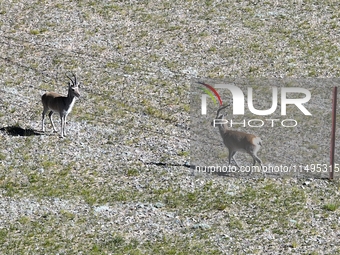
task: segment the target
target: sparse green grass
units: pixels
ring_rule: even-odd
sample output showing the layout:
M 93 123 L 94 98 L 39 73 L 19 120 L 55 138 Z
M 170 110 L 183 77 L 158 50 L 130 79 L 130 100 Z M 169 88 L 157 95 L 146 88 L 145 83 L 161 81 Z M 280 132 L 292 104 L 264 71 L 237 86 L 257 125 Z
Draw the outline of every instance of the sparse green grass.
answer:
M 146 113 L 150 115 L 156 117 L 154 118 L 158 118 L 166 120 L 173 121 L 173 118 L 166 113 L 162 111 L 157 107 L 149 106 L 147 106 L 145 110 L 146 110 Z
M 338 209 L 340 205 L 338 202 L 334 202 L 336 203 L 328 203 L 326 204 L 321 208 L 327 211 L 334 211 Z
M 182 156 L 189 156 L 189 152 L 187 151 L 182 151 L 184 150 L 180 151 L 177 153 L 177 155 Z
M 173 211 L 185 213 L 186 217 L 207 217 L 208 213 L 231 212 L 245 208 L 257 208 L 258 215 L 249 216 L 246 211 L 241 212 L 236 216 L 225 214 L 224 218 L 228 222 L 226 227 L 233 231 L 245 231 L 249 228 L 269 228 L 276 235 L 282 236 L 293 227 L 288 219 L 296 219 L 307 212 L 304 208 L 308 192 L 298 188 L 285 188 L 285 184 L 278 185 L 274 180 L 256 180 L 253 187 L 244 187 L 235 194 L 228 194 L 225 189 L 212 180 L 200 179 L 204 184 L 192 190 L 185 191 L 175 182 L 168 183 L 163 188 L 153 187 L 152 183 L 144 183 L 144 191 L 138 191 L 128 185 L 122 190 L 116 190 L 108 183 L 97 185 L 96 179 L 90 176 L 100 177 L 100 173 L 88 169 L 82 169 L 83 173 L 87 172 L 92 174 L 83 174 L 82 180 L 77 180 L 72 172 L 74 165 L 70 164 L 63 168 L 58 167 L 53 161 L 49 163 L 45 157 L 41 161 L 47 167 L 43 174 L 35 173 L 27 169 L 29 186 L 21 186 L 19 179 L 15 179 L 10 182 L 2 178 L 1 189 L 6 191 L 6 195 L 16 197 L 30 195 L 41 199 L 58 197 L 64 199 L 78 198 L 91 205 L 98 205 L 123 201 L 127 202 L 140 201 L 153 203 L 161 201 L 166 205 L 163 209 Z M 33 243 L 44 248 L 44 251 L 55 251 L 63 249 L 85 251 L 90 251 L 90 254 L 100 254 L 109 251 L 138 254 L 169 252 L 175 254 L 184 254 L 188 253 L 203 254 L 207 252 L 213 254 L 219 254 L 215 247 L 209 242 L 202 242 L 202 240 L 208 240 L 210 231 L 219 231 L 214 226 L 209 230 L 196 229 L 195 234 L 198 239 L 193 241 L 171 237 L 167 237 L 148 243 L 140 243 L 126 238 L 123 233 L 109 235 L 97 233 L 82 237 L 82 247 L 70 243 L 66 234 L 62 234 L 62 225 L 57 225 L 60 220 L 67 224 L 73 222 L 74 228 L 67 230 L 76 236 L 82 225 L 86 223 L 87 219 L 67 210 L 61 210 L 59 215 L 46 215 L 41 222 L 26 216 L 19 218 L 20 225 L 13 224 L 8 231 L 0 231 L 0 242 L 4 243 L 17 231 L 22 231 L 22 241 L 5 246 L 8 251 L 21 251 L 24 247 L 32 247 Z M 144 170 L 137 168 L 129 168 L 125 174 L 126 178 L 135 178 Z M 332 203 L 327 203 L 321 208 L 331 213 L 339 207 Z M 290 246 L 295 249 L 300 247 L 300 239 L 290 240 Z M 308 221 L 294 225 L 299 229 L 304 229 Z M 47 231 L 47 226 L 52 227 L 53 231 Z M 73 243 L 81 237 L 74 237 Z M 94 239 L 103 240 L 94 243 Z
M 6 155 L 5 155 L 1 153 L 0 154 L 0 161 L 6 159 Z
M 59 77 L 66 70 L 77 70 L 83 83 L 82 98 L 76 104 L 70 116 L 70 136 L 62 140 L 55 135 L 16 137 L 0 134 L 0 198 L 6 200 L 32 199 L 42 205 L 33 214 L 21 214 L 15 220 L 8 219 L 0 229 L 0 245 L 5 254 L 222 254 L 263 254 L 262 248 L 273 247 L 272 240 L 280 240 L 282 244 L 275 252 L 319 254 L 323 253 L 336 254 L 338 249 L 315 251 L 306 241 L 315 236 L 324 237 L 339 230 L 338 225 L 326 223 L 329 217 L 337 218 L 339 205 L 334 198 L 338 196 L 339 182 L 329 183 L 319 180 L 321 185 L 304 185 L 300 179 L 267 179 L 241 180 L 208 175 L 193 176 L 184 167 L 154 166 L 141 163 L 142 159 L 176 163 L 190 160 L 188 145 L 181 141 L 174 143 L 171 153 L 158 153 L 159 149 L 174 131 L 183 132 L 174 125 L 179 122 L 189 126 L 189 93 L 191 76 L 182 71 L 191 68 L 193 76 L 214 78 L 235 77 L 291 77 L 339 76 L 339 52 L 333 32 L 337 27 L 339 15 L 337 1 L 297 1 L 283 2 L 271 1 L 246 4 L 239 2 L 195 1 L 123 2 L 107 3 L 96 0 L 40 4 L 16 0 L 17 6 L 3 1 L 0 12 L 2 33 L 15 39 L 2 39 L 0 70 L 0 83 L 7 87 L 19 89 L 20 95 L 0 98 L 0 121 L 3 126 L 34 125 L 40 122 L 41 110 L 36 110 L 41 90 L 55 91 L 66 95 L 66 83 Z M 144 221 L 140 226 L 142 240 L 130 237 L 134 234 L 128 229 L 119 228 L 115 221 L 120 212 L 106 218 L 94 213 L 93 208 L 99 205 L 133 204 L 139 202 L 153 204 L 160 201 L 165 206 L 155 209 L 161 214 L 173 213 L 173 218 L 162 227 L 176 228 L 179 220 L 184 224 L 177 233 L 165 231 L 146 240 L 142 232 L 150 227 Z M 57 200 L 86 205 L 89 209 L 84 213 L 63 208 L 55 213 L 40 213 L 46 201 Z M 316 155 L 317 143 L 304 144 L 307 156 Z M 223 159 L 227 158 L 227 152 L 222 149 L 216 157 Z M 309 123 L 313 133 L 322 123 L 320 119 L 320 123 Z M 271 158 L 269 150 L 261 158 L 270 163 Z M 311 221 L 320 223 L 322 230 L 312 227 Z M 187 136 L 185 132 L 178 134 L 178 139 Z M 197 226 L 207 221 L 207 228 Z M 319 10 L 329 10 L 325 16 Z M 132 206 L 129 214 L 136 211 Z M 76 126 L 83 124 L 79 131 Z
M 140 172 L 139 171 L 139 170 L 134 168 L 132 169 L 128 169 L 126 173 L 127 176 L 138 176 Z
M 30 30 L 30 34 L 35 35 L 41 34 L 40 33 L 40 31 L 38 30 Z
M 108 253 L 121 254 L 208 254 L 219 254 L 218 250 L 206 243 L 200 242 L 198 238 L 190 239 L 191 238 L 182 239 L 161 237 L 151 242 L 141 243 L 135 239 L 130 239 L 123 235 L 113 232 L 108 235 L 100 234 L 100 230 L 94 225 L 87 225 L 86 219 L 70 217 L 68 214 L 62 213 L 59 215 L 44 215 L 43 220 L 29 219 L 25 220 L 25 225 L 13 223 L 10 227 L 10 232 L 3 230 L 0 231 L 0 241 L 3 245 L 2 248 L 7 250 L 9 253 L 14 252 L 18 253 L 33 252 L 36 254 L 41 252 L 46 253 L 51 253 L 67 251 L 69 253 L 104 254 Z M 65 232 L 60 221 L 67 223 L 72 223 L 78 226 L 86 226 L 91 227 L 94 231 L 90 234 L 85 234 L 79 231 L 79 228 L 74 227 L 71 233 Z M 23 239 L 5 243 L 6 238 L 13 238 L 14 231 L 20 231 Z

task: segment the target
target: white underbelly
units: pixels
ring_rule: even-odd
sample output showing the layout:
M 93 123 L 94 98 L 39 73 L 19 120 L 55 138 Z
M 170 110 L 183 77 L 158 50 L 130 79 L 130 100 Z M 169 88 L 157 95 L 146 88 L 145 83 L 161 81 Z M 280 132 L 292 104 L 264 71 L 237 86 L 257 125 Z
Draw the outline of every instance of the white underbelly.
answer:
M 75 102 L 75 98 L 74 97 L 69 107 L 66 112 L 66 116 L 67 115 L 71 112 Z

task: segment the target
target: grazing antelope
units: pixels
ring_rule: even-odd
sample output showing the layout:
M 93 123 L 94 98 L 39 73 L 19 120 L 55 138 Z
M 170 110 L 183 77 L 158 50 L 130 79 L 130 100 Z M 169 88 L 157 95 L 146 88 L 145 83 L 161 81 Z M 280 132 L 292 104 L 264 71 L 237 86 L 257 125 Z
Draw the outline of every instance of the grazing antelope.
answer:
M 64 137 L 66 134 L 65 128 L 66 124 L 66 117 L 71 111 L 74 105 L 76 97 L 80 97 L 79 91 L 79 87 L 76 78 L 75 74 L 72 73 L 74 80 L 72 79 L 66 74 L 66 77 L 70 79 L 68 89 L 68 93 L 67 97 L 66 97 L 54 92 L 49 92 L 45 93 L 42 97 L 42 103 L 44 108 L 42 115 L 42 130 L 45 131 L 44 122 L 45 116 L 48 110 L 50 110 L 49 114 L 49 118 L 52 124 L 54 132 L 57 132 L 54 124 L 52 118 L 53 112 L 59 113 L 61 120 L 61 137 Z
M 220 111 L 230 105 L 226 105 L 219 108 L 217 112 L 216 119 L 212 123 L 213 127 L 214 126 L 218 125 L 219 130 L 222 138 L 225 145 L 228 149 L 229 153 L 229 166 L 232 158 L 238 168 L 240 168 L 234 157 L 237 151 L 245 152 L 252 156 L 253 160 L 253 167 L 257 161 L 262 169 L 262 162 L 257 155 L 257 153 L 261 147 L 262 143 L 260 138 L 254 135 L 243 132 L 231 130 L 228 129 L 226 124 L 223 124 L 223 121 L 215 121 L 218 120 L 224 120 L 224 115 L 219 115 Z

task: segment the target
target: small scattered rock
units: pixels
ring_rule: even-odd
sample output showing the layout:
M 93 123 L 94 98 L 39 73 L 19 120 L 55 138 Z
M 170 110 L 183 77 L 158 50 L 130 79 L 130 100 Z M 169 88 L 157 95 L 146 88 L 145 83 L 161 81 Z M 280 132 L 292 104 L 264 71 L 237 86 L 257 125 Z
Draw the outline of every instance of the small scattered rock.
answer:
M 207 224 L 203 223 L 201 223 L 193 225 L 194 230 L 195 229 L 199 229 L 206 230 L 211 228 L 211 226 Z
M 154 205 L 155 208 L 162 208 L 166 205 L 160 202 L 156 202 Z

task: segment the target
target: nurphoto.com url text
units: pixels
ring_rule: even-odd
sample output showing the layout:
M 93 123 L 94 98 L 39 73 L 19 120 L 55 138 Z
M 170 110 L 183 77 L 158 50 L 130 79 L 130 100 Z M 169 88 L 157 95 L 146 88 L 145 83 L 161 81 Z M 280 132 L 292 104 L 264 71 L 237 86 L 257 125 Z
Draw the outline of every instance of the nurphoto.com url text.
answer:
M 240 166 L 240 169 L 236 166 L 228 165 L 219 165 L 199 166 L 195 166 L 195 172 L 210 173 L 324 173 L 331 172 L 332 167 L 328 164 L 316 164 L 300 165 L 296 165 L 292 164 L 293 165 L 267 165 L 257 166 L 259 165 L 251 166 Z M 335 172 L 340 172 L 340 164 L 336 163 L 333 170 Z

